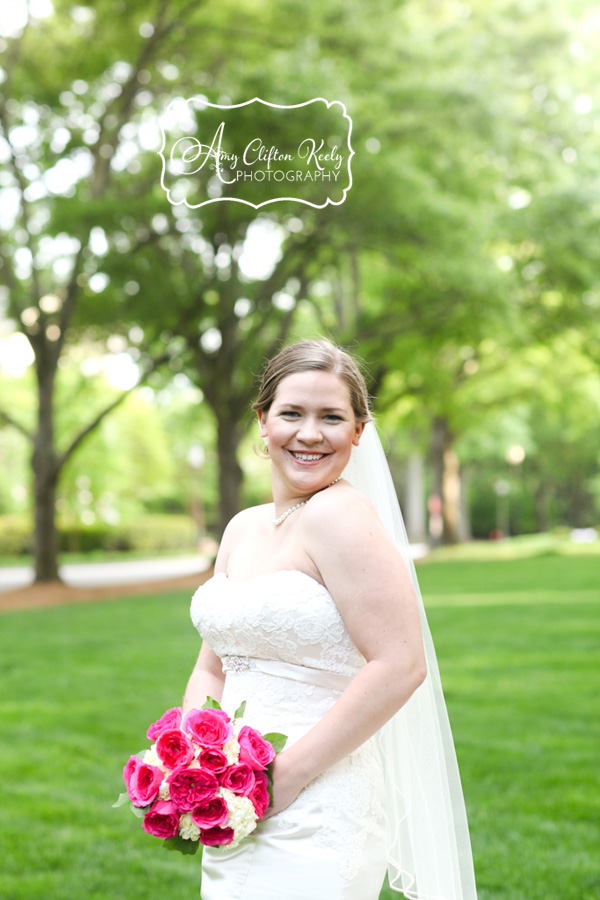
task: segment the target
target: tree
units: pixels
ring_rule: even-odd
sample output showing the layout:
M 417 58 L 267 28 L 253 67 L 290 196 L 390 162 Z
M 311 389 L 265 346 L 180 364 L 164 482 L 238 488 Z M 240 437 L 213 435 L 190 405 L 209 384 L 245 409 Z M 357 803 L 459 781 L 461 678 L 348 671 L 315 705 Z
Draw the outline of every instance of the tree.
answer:
M 14 213 L 5 219 L 1 275 L 9 312 L 34 349 L 38 404 L 36 424 L 28 428 L 13 411 L 3 408 L 0 415 L 30 441 L 35 489 L 35 567 L 37 580 L 57 578 L 55 510 L 56 485 L 65 464 L 89 433 L 124 399 L 122 393 L 79 426 L 64 447 L 57 447 L 54 422 L 55 385 L 64 346 L 89 331 L 94 339 L 123 329 L 128 302 L 141 285 L 127 278 L 107 303 L 105 260 L 109 235 L 116 253 L 142 256 L 156 246 L 161 232 L 152 222 L 166 204 L 157 182 L 156 157 L 144 152 L 156 137 L 156 114 L 177 92 L 197 93 L 219 77 L 219 90 L 241 89 L 239 60 L 243 59 L 251 74 L 243 86 L 263 92 L 264 49 L 265 34 L 274 41 L 274 57 L 291 49 L 290 58 L 272 59 L 270 72 L 289 64 L 286 89 L 296 99 L 297 60 L 307 88 L 322 85 L 309 59 L 321 54 L 317 47 L 297 47 L 289 15 L 308 25 L 314 24 L 323 37 L 326 50 L 344 56 L 347 45 L 339 39 L 339 20 L 352 22 L 343 40 L 354 43 L 360 31 L 356 6 L 331 1 L 326 7 L 271 9 L 266 16 L 250 3 L 226 3 L 210 8 L 198 0 L 158 0 L 153 4 L 115 4 L 111 0 L 73 7 L 63 0 L 46 20 L 30 20 L 22 32 L 4 41 L 6 53 L 5 77 L 0 100 L 0 123 L 6 167 L 2 199 L 14 201 Z M 157 334 L 145 334 L 146 344 L 156 352 L 152 358 L 134 345 L 143 378 L 179 352 L 177 341 L 159 339 L 165 328 L 162 324 Z M 224 508 L 233 509 L 239 478 L 231 455 L 234 441 L 222 437 Z M 186 306 L 182 323 L 170 322 L 169 336 L 185 330 L 190 311 Z M 221 410 L 224 387 L 210 390 L 209 394 Z M 227 417 L 240 408 L 229 397 Z M 266 346 L 280 333 L 276 325 Z M 134 233 L 136 219 L 145 225 Z M 155 262 L 147 273 L 150 283 Z
M 148 21 L 146 7 L 124 3 L 117 20 L 112 2 L 74 7 L 67 3 L 57 4 L 55 13 L 45 21 L 29 20 L 20 33 L 3 42 L 6 46 L 5 76 L 0 97 L 0 132 L 6 165 L 2 191 L 3 202 L 12 201 L 13 214 L 5 219 L 0 274 L 7 293 L 8 310 L 34 350 L 38 400 L 35 426 L 28 427 L 10 411 L 0 408 L 0 417 L 27 438 L 32 448 L 35 507 L 35 580 L 58 579 L 55 505 L 57 484 L 63 467 L 82 442 L 127 395 L 123 391 L 78 427 L 63 449 L 56 446 L 54 415 L 55 386 L 61 355 L 82 306 L 90 306 L 103 279 L 98 265 L 103 254 L 101 233 L 94 230 L 100 213 L 122 205 L 122 173 L 129 167 L 135 173 L 138 161 L 126 157 L 127 124 L 143 116 L 148 66 L 161 64 L 190 38 L 186 29 L 198 21 L 201 4 L 161 1 L 154 5 L 152 21 Z M 141 366 L 142 379 L 169 358 L 164 352 Z M 154 86 L 155 95 L 170 88 L 168 71 Z M 43 77 L 39 70 L 40 60 L 46 60 Z
M 403 103 L 395 130 L 401 139 L 411 128 L 420 140 L 408 141 L 385 199 L 397 188 L 406 193 L 405 211 L 398 224 L 398 248 L 385 252 L 383 243 L 367 257 L 359 256 L 361 302 L 355 325 L 376 364 L 376 379 L 384 408 L 415 396 L 414 413 L 422 429 L 431 428 L 432 490 L 444 499 L 444 540 L 456 540 L 460 514 L 455 443 L 485 411 L 485 398 L 501 406 L 515 402 L 519 389 L 505 382 L 500 392 L 486 390 L 484 382 L 526 348 L 553 339 L 567 328 L 580 329 L 591 357 L 598 358 L 597 298 L 594 289 L 598 268 L 598 244 L 593 238 L 598 198 L 593 131 L 586 117 L 594 106 L 598 83 L 592 74 L 594 32 L 584 26 L 586 5 L 576 8 L 569 19 L 540 9 L 517 12 L 512 8 L 475 4 L 462 8 L 405 5 L 400 13 L 412 42 L 406 52 L 414 85 L 412 92 L 397 77 L 394 90 Z M 382 209 L 383 227 L 394 227 Z M 428 112 L 419 117 L 417 105 Z M 414 418 L 404 422 L 414 428 Z

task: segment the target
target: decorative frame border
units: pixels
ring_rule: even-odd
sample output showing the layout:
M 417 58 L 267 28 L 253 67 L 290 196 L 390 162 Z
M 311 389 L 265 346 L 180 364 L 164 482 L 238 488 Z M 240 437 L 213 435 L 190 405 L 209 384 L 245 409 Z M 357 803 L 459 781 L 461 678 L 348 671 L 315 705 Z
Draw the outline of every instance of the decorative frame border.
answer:
M 220 202 L 238 202 L 257 209 L 273 203 L 289 201 L 302 203 L 317 209 L 322 209 L 329 205 L 340 205 L 345 201 L 347 192 L 352 188 L 351 160 L 355 152 L 351 147 L 352 119 L 347 113 L 344 103 L 338 100 L 328 101 L 321 97 L 311 99 L 302 103 L 287 105 L 275 104 L 256 97 L 242 103 L 228 105 L 214 104 L 202 98 L 203 105 L 218 109 L 228 110 L 245 106 L 257 102 L 269 107 L 281 109 L 293 109 L 303 107 L 316 102 L 324 102 L 329 110 L 333 105 L 338 105 L 342 108 L 343 117 L 348 120 L 348 176 L 349 182 L 348 187 L 343 189 L 343 196 L 341 200 L 335 202 L 328 197 L 324 204 L 316 204 L 298 197 L 284 197 L 271 199 L 255 205 L 249 201 L 234 197 L 224 197 L 212 198 L 197 204 L 189 204 L 187 198 L 177 201 L 171 199 L 171 189 L 165 185 L 165 178 L 167 162 L 163 152 L 166 147 L 166 135 L 161 121 L 160 126 L 162 138 L 162 145 L 158 153 L 162 160 L 161 175 L 161 186 L 165 192 L 171 205 L 176 206 L 183 204 L 189 209 L 195 209 L 208 204 Z M 176 103 L 180 103 L 182 99 L 178 98 L 169 103 L 167 110 Z M 186 99 L 185 104 L 195 102 L 198 98 L 194 97 Z

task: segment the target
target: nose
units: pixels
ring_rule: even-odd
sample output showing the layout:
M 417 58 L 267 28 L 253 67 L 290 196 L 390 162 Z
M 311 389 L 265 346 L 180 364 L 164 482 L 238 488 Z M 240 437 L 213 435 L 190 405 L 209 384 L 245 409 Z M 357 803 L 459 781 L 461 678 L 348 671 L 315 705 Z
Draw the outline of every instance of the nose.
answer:
M 307 416 L 302 418 L 297 433 L 297 438 L 306 443 L 314 443 L 322 441 L 322 435 L 318 420 L 314 417 Z

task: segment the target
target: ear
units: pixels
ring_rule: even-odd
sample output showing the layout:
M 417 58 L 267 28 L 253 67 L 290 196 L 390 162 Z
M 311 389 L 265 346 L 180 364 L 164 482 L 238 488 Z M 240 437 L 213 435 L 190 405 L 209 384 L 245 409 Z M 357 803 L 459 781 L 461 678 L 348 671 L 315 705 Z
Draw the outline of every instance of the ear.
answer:
M 267 425 L 267 413 L 262 410 L 257 410 L 257 417 L 259 422 L 261 435 L 263 438 L 268 436 Z
M 355 434 L 351 443 L 355 446 L 359 446 L 360 438 L 364 430 L 366 423 L 362 422 L 356 424 Z

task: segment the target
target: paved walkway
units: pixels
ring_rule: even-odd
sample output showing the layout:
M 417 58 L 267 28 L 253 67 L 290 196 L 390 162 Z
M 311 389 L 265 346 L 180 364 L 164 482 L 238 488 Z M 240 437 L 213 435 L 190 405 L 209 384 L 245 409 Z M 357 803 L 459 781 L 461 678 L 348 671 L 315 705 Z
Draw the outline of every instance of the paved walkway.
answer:
M 122 561 L 68 564 L 60 567 L 61 578 L 68 586 L 91 588 L 168 580 L 206 571 L 212 561 L 207 557 L 199 554 L 193 556 Z M 20 567 L 0 567 L 0 593 L 16 590 L 28 586 L 33 582 L 34 568 L 27 566 Z M 413 559 L 418 559 L 426 555 L 428 548 L 426 544 L 415 544 L 410 547 Z
M 199 573 L 207 569 L 211 561 L 203 555 L 195 555 L 183 557 L 125 561 L 69 564 L 60 567 L 60 574 L 65 583 L 74 587 L 100 587 L 158 581 Z M 21 567 L 0 567 L 0 592 L 12 591 L 26 586 L 32 583 L 34 575 L 33 567 L 23 566 Z

